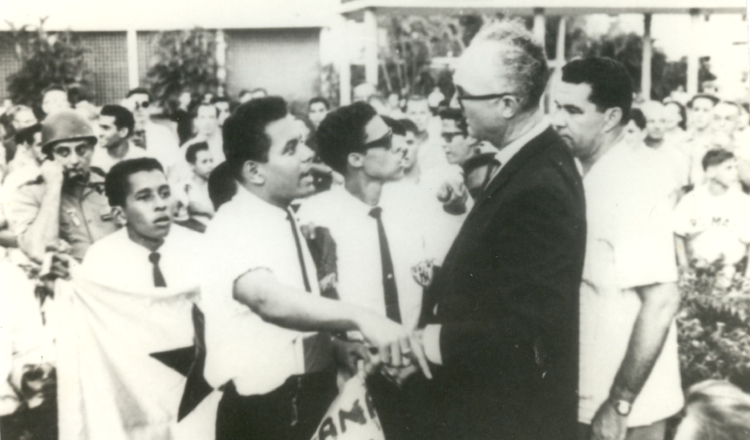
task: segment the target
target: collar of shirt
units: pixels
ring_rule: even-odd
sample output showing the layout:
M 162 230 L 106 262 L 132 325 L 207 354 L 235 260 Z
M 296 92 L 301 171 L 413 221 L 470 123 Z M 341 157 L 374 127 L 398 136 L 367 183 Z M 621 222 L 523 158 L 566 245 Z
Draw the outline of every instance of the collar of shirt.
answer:
M 278 221 L 287 221 L 288 210 L 285 210 L 266 201 L 254 194 L 243 186 L 239 184 L 237 186 L 237 191 L 232 200 L 236 199 L 253 215 L 273 219 L 278 219 Z
M 533 139 L 538 136 L 549 127 L 549 123 L 546 119 L 542 119 L 528 131 L 495 153 L 495 158 L 500 164 L 494 172 L 490 180 L 494 180 L 503 168 L 520 150 L 524 146 Z

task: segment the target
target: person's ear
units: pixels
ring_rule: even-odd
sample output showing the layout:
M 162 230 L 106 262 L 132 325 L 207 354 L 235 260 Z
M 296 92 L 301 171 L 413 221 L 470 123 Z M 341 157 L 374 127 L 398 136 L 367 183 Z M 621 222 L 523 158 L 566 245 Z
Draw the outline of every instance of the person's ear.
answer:
M 129 136 L 129 134 L 131 134 L 129 129 L 127 127 L 123 127 L 117 129 L 118 136 L 121 138 L 125 138 Z
M 124 210 L 121 206 L 115 206 L 111 208 L 112 210 L 112 215 L 114 219 L 116 224 L 120 226 L 124 226 L 127 224 L 127 220 L 125 215 Z
M 514 95 L 508 95 L 497 100 L 497 104 L 500 109 L 500 115 L 506 119 L 510 119 L 517 115 L 521 110 L 521 103 L 518 97 Z
M 603 128 L 605 132 L 608 132 L 620 125 L 621 122 L 624 116 L 622 109 L 619 107 L 612 107 L 605 110 L 604 115 L 604 120 L 605 120 Z
M 353 168 L 360 168 L 364 166 L 364 155 L 361 153 L 350 153 L 347 157 L 347 164 Z
M 263 185 L 266 180 L 264 173 L 260 164 L 252 160 L 248 160 L 243 164 L 242 171 L 242 176 L 244 181 L 257 185 Z

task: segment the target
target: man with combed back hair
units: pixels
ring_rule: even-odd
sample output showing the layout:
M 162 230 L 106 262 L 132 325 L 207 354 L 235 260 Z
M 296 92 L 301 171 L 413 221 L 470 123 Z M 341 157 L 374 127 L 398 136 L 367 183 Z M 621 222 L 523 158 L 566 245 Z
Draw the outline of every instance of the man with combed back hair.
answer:
M 426 291 L 417 339 L 421 341 L 435 377 L 429 382 L 416 375 L 406 379 L 404 386 L 412 392 L 417 422 L 413 429 L 416 439 L 576 439 L 578 356 L 578 290 L 581 278 L 585 241 L 585 213 L 581 180 L 573 158 L 560 137 L 546 123 L 538 104 L 546 86 L 548 71 L 544 50 L 520 21 L 502 21 L 485 27 L 459 59 L 454 77 L 460 103 L 466 115 L 471 137 L 489 142 L 496 150 L 495 158 L 499 165 L 480 195 L 432 283 Z

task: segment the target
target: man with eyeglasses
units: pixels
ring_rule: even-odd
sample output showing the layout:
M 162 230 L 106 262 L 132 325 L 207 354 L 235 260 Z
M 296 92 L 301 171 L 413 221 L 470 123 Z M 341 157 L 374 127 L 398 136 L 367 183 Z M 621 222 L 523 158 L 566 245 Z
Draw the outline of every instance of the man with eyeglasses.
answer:
M 174 132 L 167 127 L 153 122 L 150 118 L 152 100 L 149 92 L 144 88 L 137 88 L 129 91 L 122 105 L 128 108 L 133 113 L 135 120 L 135 131 L 132 139 L 133 143 L 146 149 L 150 156 L 155 157 L 163 166 L 170 177 L 175 166 L 181 160 L 178 137 Z
M 532 439 L 577 439 L 578 325 L 578 297 L 585 247 L 585 211 L 582 184 L 573 157 L 561 138 L 545 122 L 539 104 L 547 82 L 548 70 L 543 48 L 520 21 L 506 20 L 491 24 L 480 31 L 458 61 L 454 79 L 469 128 L 469 136 L 492 143 L 499 166 L 486 185 L 425 294 L 417 340 L 421 340 L 434 375 L 430 382 L 415 374 L 404 383 L 421 396 L 415 438 Z
M 104 176 L 91 171 L 90 164 L 97 139 L 92 128 L 84 118 L 72 110 L 62 110 L 47 116 L 41 124 L 42 142 L 42 152 L 47 158 L 40 166 L 40 175 L 9 193 L 6 208 L 11 230 L 17 235 L 19 247 L 34 261 L 41 263 L 49 249 L 69 250 L 70 255 L 81 261 L 91 243 L 117 230 L 104 190 Z

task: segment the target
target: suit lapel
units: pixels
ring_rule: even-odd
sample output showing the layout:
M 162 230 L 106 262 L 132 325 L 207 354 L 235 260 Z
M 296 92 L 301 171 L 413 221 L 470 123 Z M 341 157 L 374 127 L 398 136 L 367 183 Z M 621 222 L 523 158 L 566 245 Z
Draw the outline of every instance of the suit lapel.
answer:
M 539 135 L 531 140 L 518 151 L 501 169 L 498 175 L 490 181 L 487 187 L 481 193 L 468 217 L 471 217 L 479 208 L 483 204 L 488 200 L 507 184 L 515 173 L 520 169 L 527 160 L 537 154 L 554 140 L 555 133 L 552 128 L 548 128 Z

